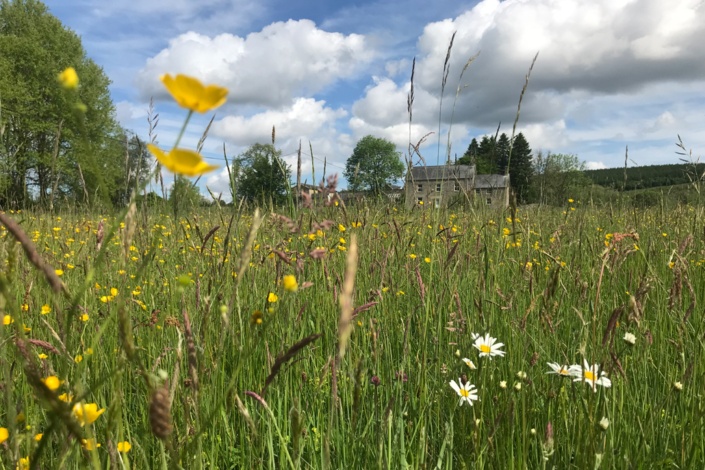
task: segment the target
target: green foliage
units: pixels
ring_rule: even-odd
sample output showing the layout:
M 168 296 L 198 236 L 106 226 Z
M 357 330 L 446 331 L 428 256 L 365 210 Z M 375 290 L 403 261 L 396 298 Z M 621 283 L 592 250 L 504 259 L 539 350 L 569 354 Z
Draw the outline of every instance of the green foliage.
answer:
M 506 133 L 502 133 L 499 137 L 496 143 L 495 149 L 496 157 L 495 159 L 497 163 L 496 165 L 497 173 L 500 174 L 505 174 L 509 165 L 510 150 L 511 144 L 509 139 Z
M 382 138 L 377 138 L 370 135 L 364 137 L 357 143 L 352 155 L 348 158 L 344 174 L 348 182 L 349 189 L 353 191 L 367 191 L 378 195 L 382 193 L 403 176 L 405 168 L 394 143 Z
M 204 200 L 197 185 L 189 179 L 181 176 L 175 176 L 175 179 L 169 195 L 169 200 L 172 205 L 174 215 L 177 216 L 189 212 L 202 204 Z
M 545 153 L 539 151 L 533 158 L 533 169 L 534 175 L 530 190 L 530 199 L 541 204 L 558 205 L 564 205 L 569 198 L 575 198 L 577 193 L 583 191 L 591 183 L 584 173 L 584 163 L 580 161 L 576 155 Z
M 660 165 L 629 167 L 626 171 L 626 185 L 624 175 L 624 168 L 613 168 L 585 171 L 585 175 L 592 180 L 595 184 L 620 190 L 624 189 L 628 191 L 638 189 L 642 189 L 683 184 L 693 181 L 693 174 L 702 175 L 705 171 L 705 164 L 692 165 L 688 164 L 671 164 L 669 165 Z
M 530 193 L 530 187 L 534 170 L 532 163 L 532 151 L 526 139 L 521 132 L 515 136 L 513 145 L 506 133 L 502 133 L 496 140 L 494 136 L 483 136 L 478 145 L 477 139 L 473 138 L 465 154 L 458 160 L 456 164 L 475 165 L 477 174 L 505 174 L 509 170 L 511 187 L 520 203 L 525 203 L 529 201 Z
M 479 145 L 476 139 L 477 138 L 473 138 L 466 151 L 462 157 L 455 162 L 460 165 L 472 165 L 477 163 L 477 158 L 479 151 Z
M 271 204 L 280 205 L 286 202 L 290 192 L 290 171 L 286 164 L 281 157 L 281 151 L 277 149 L 271 144 L 261 144 L 257 143 L 250 147 L 234 161 L 233 166 L 237 195 L 247 201 L 258 205 L 265 206 Z
M 128 203 L 132 191 L 141 186 L 149 176 L 153 159 L 146 146 L 146 142 L 142 141 L 138 136 L 134 135 L 131 138 L 123 137 L 127 149 L 123 157 L 124 166 L 122 172 L 116 176 L 115 181 L 117 187 L 113 193 L 113 202 L 115 205 L 122 206 Z
M 632 198 L 632 205 L 636 208 L 643 209 L 653 207 L 659 204 L 660 198 L 658 193 L 653 191 L 648 191 L 635 194 Z
M 498 174 L 498 170 L 496 146 L 496 141 L 494 136 L 486 136 L 488 135 L 482 137 L 480 141 L 476 158 L 476 170 L 477 174 Z
M 43 240 L 36 247 L 43 260 L 64 271 L 62 279 L 71 295 L 53 294 L 43 276 L 21 253 L 11 235 L 0 237 L 4 312 L 12 320 L 0 326 L 0 427 L 9 427 L 9 438 L 0 448 L 0 467 L 15 468 L 17 458 L 29 456 L 38 469 L 110 468 L 112 454 L 133 468 L 326 468 L 478 468 L 596 468 L 653 468 L 656 461 L 677 468 L 700 468 L 704 453 L 702 336 L 705 320 L 696 307 L 705 294 L 701 206 L 682 206 L 672 209 L 595 208 L 577 201 L 570 207 L 526 207 L 508 221 L 506 211 L 395 210 L 388 206 L 322 208 L 293 216 L 310 232 L 293 235 L 285 219 L 269 217 L 247 245 L 254 217 L 245 211 L 230 221 L 220 210 L 202 209 L 177 218 L 141 211 L 126 255 L 119 215 L 62 214 L 61 220 L 31 211 L 21 215 L 24 231 Z M 336 362 L 341 334 L 340 303 L 353 234 L 358 241 L 359 262 L 352 293 L 355 312 L 344 358 Z M 62 383 L 57 391 L 107 410 L 92 424 L 70 433 L 71 408 L 47 394 L 38 379 L 54 374 Z M 173 422 L 172 433 L 161 442 L 150 430 L 150 401 L 155 387 L 166 383 L 175 398 L 166 409 Z M 546 363 L 581 364 L 599 364 L 611 381 L 611 388 L 595 387 L 550 373 Z M 506 357 L 480 358 L 471 333 L 488 333 L 505 345 Z M 463 377 L 476 387 L 480 400 L 462 408 L 448 382 Z M 81 449 L 81 438 L 95 437 L 101 445 L 91 466 L 91 454 Z M 108 222 L 102 252 L 95 250 L 95 231 L 103 218 Z M 301 288 L 295 293 L 284 290 L 282 276 L 295 274 Z M 133 450 L 118 456 L 115 445 L 129 440 Z M 305 255 L 318 246 L 326 247 L 324 260 Z M 634 334 L 634 345 L 624 341 L 625 332 Z M 462 358 L 469 358 L 478 368 L 468 368 Z M 604 416 L 610 423 L 605 430 L 599 424 Z
M 108 89 L 109 81 L 100 67 L 87 58 L 77 35 L 63 26 L 40 2 L 33 0 L 3 0 L 0 4 L 0 91 L 2 106 L 0 126 L 4 127 L 0 149 L 0 166 L 4 170 L 0 178 L 0 206 L 24 207 L 34 200 L 48 206 L 65 199 L 81 201 L 88 197 L 91 202 L 110 202 L 118 188 L 115 179 L 122 171 L 119 156 L 125 153 L 119 141 L 120 130 L 114 118 L 114 112 Z M 69 66 L 76 68 L 81 83 L 77 90 L 64 90 L 57 81 L 57 74 Z M 77 108 L 85 104 L 85 112 Z
M 534 172 L 532 151 L 527 140 L 521 132 L 515 136 L 510 158 L 509 167 L 510 183 L 512 190 L 515 194 L 518 202 L 522 204 L 529 202 L 531 185 L 534 176 Z
M 160 195 L 153 191 L 151 191 L 144 194 L 138 194 L 136 197 L 136 203 L 141 207 L 155 208 L 159 208 L 163 206 L 165 202 L 163 198 Z

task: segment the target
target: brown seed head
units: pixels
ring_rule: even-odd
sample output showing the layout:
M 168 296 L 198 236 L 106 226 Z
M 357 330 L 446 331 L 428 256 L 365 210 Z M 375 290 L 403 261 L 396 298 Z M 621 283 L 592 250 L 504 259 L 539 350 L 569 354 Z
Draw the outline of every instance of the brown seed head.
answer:
M 168 388 L 164 385 L 153 392 L 149 411 L 150 426 L 153 434 L 159 439 L 164 440 L 171 434 L 172 430 L 171 405 Z

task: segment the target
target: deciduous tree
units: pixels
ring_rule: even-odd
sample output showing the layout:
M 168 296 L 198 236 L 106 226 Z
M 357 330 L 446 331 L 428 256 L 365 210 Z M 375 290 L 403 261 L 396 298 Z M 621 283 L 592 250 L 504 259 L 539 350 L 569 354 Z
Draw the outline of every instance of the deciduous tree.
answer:
M 281 151 L 277 149 L 271 144 L 257 144 L 253 145 L 237 158 L 233 166 L 237 172 L 235 176 L 237 196 L 254 203 L 264 205 L 271 203 L 276 205 L 284 203 L 290 192 L 290 170 L 281 157 Z
M 575 193 L 589 185 L 590 181 L 584 173 L 584 163 L 580 161 L 576 155 L 545 153 L 540 151 L 534 156 L 533 165 L 535 174 L 531 188 L 532 200 L 542 204 L 549 204 L 558 205 L 565 204 L 568 198 L 575 197 Z
M 344 174 L 348 181 L 350 189 L 356 191 L 369 191 L 375 194 L 380 194 L 403 176 L 405 168 L 394 143 L 385 139 L 368 135 L 359 140 L 347 162 Z
M 48 12 L 47 7 L 37 0 L 0 0 L 0 96 L 2 100 L 1 126 L 4 130 L 0 144 L 0 166 L 3 170 L 0 199 L 1 206 L 26 206 L 32 199 L 49 204 L 64 198 L 83 200 L 87 194 L 93 199 L 109 202 L 116 187 L 114 180 L 121 172 L 119 155 L 124 154 L 124 145 L 119 141 L 120 129 L 116 122 L 108 88 L 109 81 L 102 69 L 86 56 L 79 37 Z M 63 90 L 56 77 L 67 67 L 75 67 L 81 82 L 76 90 Z

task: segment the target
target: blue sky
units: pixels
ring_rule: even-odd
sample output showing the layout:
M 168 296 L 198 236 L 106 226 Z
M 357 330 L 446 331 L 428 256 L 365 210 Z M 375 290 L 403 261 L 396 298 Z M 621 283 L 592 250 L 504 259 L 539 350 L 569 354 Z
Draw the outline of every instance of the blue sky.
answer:
M 462 155 L 471 139 L 494 132 L 501 121 L 503 131 L 510 133 L 521 88 L 533 56 L 539 54 L 524 100 L 517 130 L 524 133 L 533 149 L 575 154 L 591 168 L 622 166 L 627 144 L 632 166 L 678 162 L 674 143 L 679 134 L 697 157 L 705 145 L 705 10 L 702 0 L 578 0 L 390 1 L 176 0 L 114 1 L 95 0 L 53 0 L 46 3 L 52 13 L 81 36 L 88 55 L 102 67 L 113 82 L 111 90 L 121 124 L 144 138 L 147 133 L 146 111 L 151 97 L 159 114 L 158 139 L 165 147 L 172 143 L 186 113 L 172 104 L 157 78 L 164 73 L 186 73 L 230 88 L 229 103 L 218 110 L 203 153 L 208 158 L 221 163 L 223 143 L 229 156 L 237 155 L 254 142 L 269 142 L 273 125 L 277 127 L 277 142 L 289 164 L 294 164 L 299 140 L 307 153 L 310 141 L 318 180 L 326 158 L 328 172 L 341 172 L 357 140 L 368 134 L 393 140 L 401 152 L 432 131 L 421 151 L 428 165 L 444 155 L 449 140 L 451 156 Z M 439 102 L 443 64 L 452 32 L 456 32 L 442 109 Z M 223 168 L 200 181 L 216 193 L 227 191 L 227 176 Z M 412 58 L 416 57 L 415 98 L 411 130 L 406 106 Z M 194 146 L 211 115 L 195 118 L 183 143 Z M 303 178 L 311 182 L 311 155 L 304 155 Z M 477 57 L 459 79 L 467 60 L 479 53 Z

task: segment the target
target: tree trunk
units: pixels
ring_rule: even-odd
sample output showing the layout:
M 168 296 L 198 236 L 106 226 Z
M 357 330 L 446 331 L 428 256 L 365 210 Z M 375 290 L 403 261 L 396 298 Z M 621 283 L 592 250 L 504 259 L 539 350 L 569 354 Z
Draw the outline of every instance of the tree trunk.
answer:
M 59 123 L 54 144 L 52 155 L 52 165 L 51 174 L 54 179 L 54 183 L 52 189 L 49 201 L 49 211 L 53 213 L 53 207 L 55 195 L 58 188 L 59 181 L 60 177 L 60 171 L 57 171 L 57 162 L 59 150 L 59 145 L 62 127 L 63 125 L 63 118 Z

